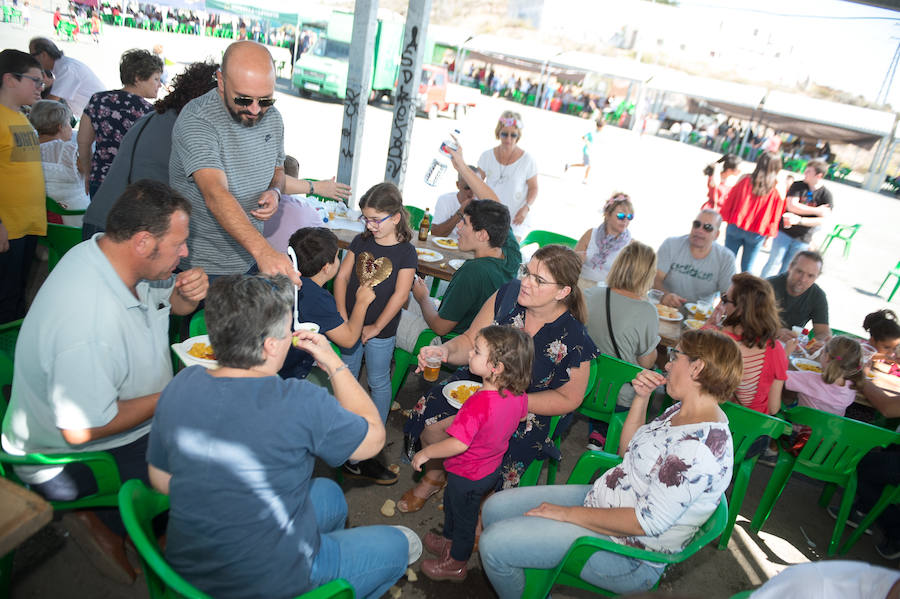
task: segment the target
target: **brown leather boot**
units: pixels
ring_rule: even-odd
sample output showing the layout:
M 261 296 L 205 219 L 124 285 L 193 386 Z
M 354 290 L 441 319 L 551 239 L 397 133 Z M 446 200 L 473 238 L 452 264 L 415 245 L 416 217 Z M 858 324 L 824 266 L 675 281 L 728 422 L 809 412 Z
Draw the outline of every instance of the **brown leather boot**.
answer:
M 426 550 L 433 555 L 440 557 L 449 557 L 449 550 L 452 544 L 451 540 L 446 538 L 439 534 L 429 531 L 425 536 L 423 540 L 423 544 Z
M 436 581 L 444 581 L 461 582 L 465 580 L 467 576 L 467 562 L 455 560 L 448 555 L 446 558 L 423 560 L 421 568 L 422 572 L 429 578 Z
M 63 518 L 63 523 L 75 541 L 85 553 L 90 561 L 99 571 L 112 580 L 125 584 L 132 584 L 136 578 L 136 573 L 127 558 L 123 539 L 111 531 L 92 511 L 85 510 L 68 512 Z

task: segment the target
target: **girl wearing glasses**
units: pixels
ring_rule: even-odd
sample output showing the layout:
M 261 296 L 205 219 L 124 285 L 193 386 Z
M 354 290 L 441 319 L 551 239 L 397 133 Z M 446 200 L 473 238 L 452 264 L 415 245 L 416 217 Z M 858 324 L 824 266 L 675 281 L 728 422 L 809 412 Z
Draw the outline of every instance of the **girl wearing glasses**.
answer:
M 486 574 L 501 599 L 521 598 L 525 583 L 525 568 L 552 568 L 561 561 L 577 538 L 589 536 L 657 552 L 676 553 L 689 544 L 705 521 L 713 514 L 730 482 L 733 466 L 733 446 L 727 420 L 718 404 L 730 398 L 741 377 L 741 356 L 734 342 L 715 331 L 687 331 L 671 353 L 665 376 L 645 369 L 632 382 L 636 394 L 623 428 L 620 446 L 621 463 L 600 476 L 592 485 L 559 485 L 523 487 L 498 493 L 487 499 L 482 511 L 484 528 L 479 549 Z M 580 572 L 582 580 L 619 594 L 650 590 L 659 579 L 666 565 L 601 550 L 593 554 Z M 677 403 L 652 422 L 644 424 L 651 393 L 661 384 Z
M 424 347 L 418 356 L 419 368 L 424 368 L 427 357 L 439 357 L 443 363 L 465 366 L 479 330 L 491 324 L 508 325 L 525 331 L 533 340 L 535 351 L 528 394 L 528 415 L 511 438 L 501 466 L 501 487 L 518 487 L 522 474 L 535 459 L 558 458 L 560 453 L 550 438 L 550 417 L 568 415 L 581 404 L 587 385 L 591 361 L 598 353 L 585 327 L 586 311 L 581 289 L 577 285 L 580 261 L 573 250 L 560 245 L 547 245 L 537 251 L 522 272 L 521 280 L 514 280 L 502 286 L 485 303 L 466 332 L 441 345 Z M 427 391 L 411 412 L 405 427 L 407 453 L 412 458 L 419 446 L 425 447 L 447 439 L 446 429 L 453 423 L 457 410 L 448 403 L 442 392 L 444 385 L 455 380 L 478 380 L 466 366 Z M 446 475 L 439 460 L 431 460 L 425 464 L 426 473 L 417 485 L 405 493 L 396 506 L 403 512 L 417 511 L 445 485 Z M 571 419 L 563 418 L 553 436 L 559 436 L 568 426 Z
M 408 214 L 403 208 L 402 195 L 394 184 L 387 182 L 374 185 L 361 197 L 359 204 L 366 229 L 352 240 L 334 282 L 334 295 L 338 310 L 344 321 L 348 321 L 355 305 L 357 290 L 361 283 L 373 285 L 375 297 L 367 310 L 359 342 L 355 346 L 344 350 L 343 357 L 354 376 L 358 376 L 364 356 L 367 366 L 367 377 L 371 395 L 383 421 L 387 419 L 391 403 L 390 365 L 392 360 L 401 309 L 408 299 L 413 283 L 418 260 L 416 249 L 409 241 L 412 237 Z M 378 484 L 393 484 L 397 479 L 396 475 L 373 458 L 357 464 L 345 464 L 344 471 L 345 476 L 367 479 Z
M 512 217 L 512 229 L 517 238 L 521 239 L 529 229 L 528 216 L 538 194 L 537 169 L 534 159 L 517 145 L 522 136 L 522 117 L 518 112 L 504 111 L 501 115 L 495 128 L 495 137 L 501 142 L 495 148 L 485 151 L 478 160 L 478 165 L 486 174 L 485 182 L 497 195 L 502 203 L 507 206 Z
M 576 244 L 575 251 L 584 262 L 578 284 L 583 290 L 587 290 L 606 280 L 616 256 L 632 239 L 628 228 L 634 217 L 634 210 L 629 195 L 616 191 L 606 202 L 603 209 L 604 221 L 596 228 L 587 230 Z

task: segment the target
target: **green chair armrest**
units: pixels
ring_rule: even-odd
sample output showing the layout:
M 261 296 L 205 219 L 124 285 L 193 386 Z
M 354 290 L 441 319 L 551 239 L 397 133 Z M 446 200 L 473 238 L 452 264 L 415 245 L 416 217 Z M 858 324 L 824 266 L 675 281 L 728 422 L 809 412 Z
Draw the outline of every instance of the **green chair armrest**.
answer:
M 121 486 L 121 481 L 115 460 L 109 453 L 101 451 L 94 451 L 71 454 L 47 454 L 33 453 L 22 456 L 16 456 L 4 452 L 0 454 L 0 463 L 19 466 L 64 465 L 71 463 L 82 463 L 90 468 L 97 482 L 98 489 L 96 495 L 110 495 L 115 496 Z
M 587 451 L 580 456 L 566 484 L 589 484 L 595 473 L 602 471 L 603 472 L 621 463 L 622 459 L 620 456 L 604 452 L 592 451 Z

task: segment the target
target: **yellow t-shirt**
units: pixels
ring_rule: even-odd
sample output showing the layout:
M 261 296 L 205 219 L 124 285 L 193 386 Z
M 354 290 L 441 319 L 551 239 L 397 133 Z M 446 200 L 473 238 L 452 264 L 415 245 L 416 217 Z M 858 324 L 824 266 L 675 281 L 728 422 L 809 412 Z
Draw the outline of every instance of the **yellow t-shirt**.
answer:
M 46 235 L 47 224 L 44 181 L 39 143 L 37 133 L 23 114 L 0 105 L 0 183 L 0 219 L 7 230 L 9 239 L 16 239 L 29 235 Z

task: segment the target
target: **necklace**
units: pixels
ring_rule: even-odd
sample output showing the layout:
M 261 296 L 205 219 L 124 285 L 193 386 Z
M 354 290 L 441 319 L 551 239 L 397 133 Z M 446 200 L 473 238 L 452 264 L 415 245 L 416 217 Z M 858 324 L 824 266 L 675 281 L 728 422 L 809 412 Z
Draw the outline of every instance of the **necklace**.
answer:
M 511 158 L 505 157 L 501 159 L 499 150 L 495 156 L 497 162 L 500 167 L 500 170 L 498 178 L 497 183 L 502 183 L 507 180 L 507 170 L 516 163 L 516 160 L 509 161 Z M 513 156 L 515 155 L 515 151 L 513 151 Z

